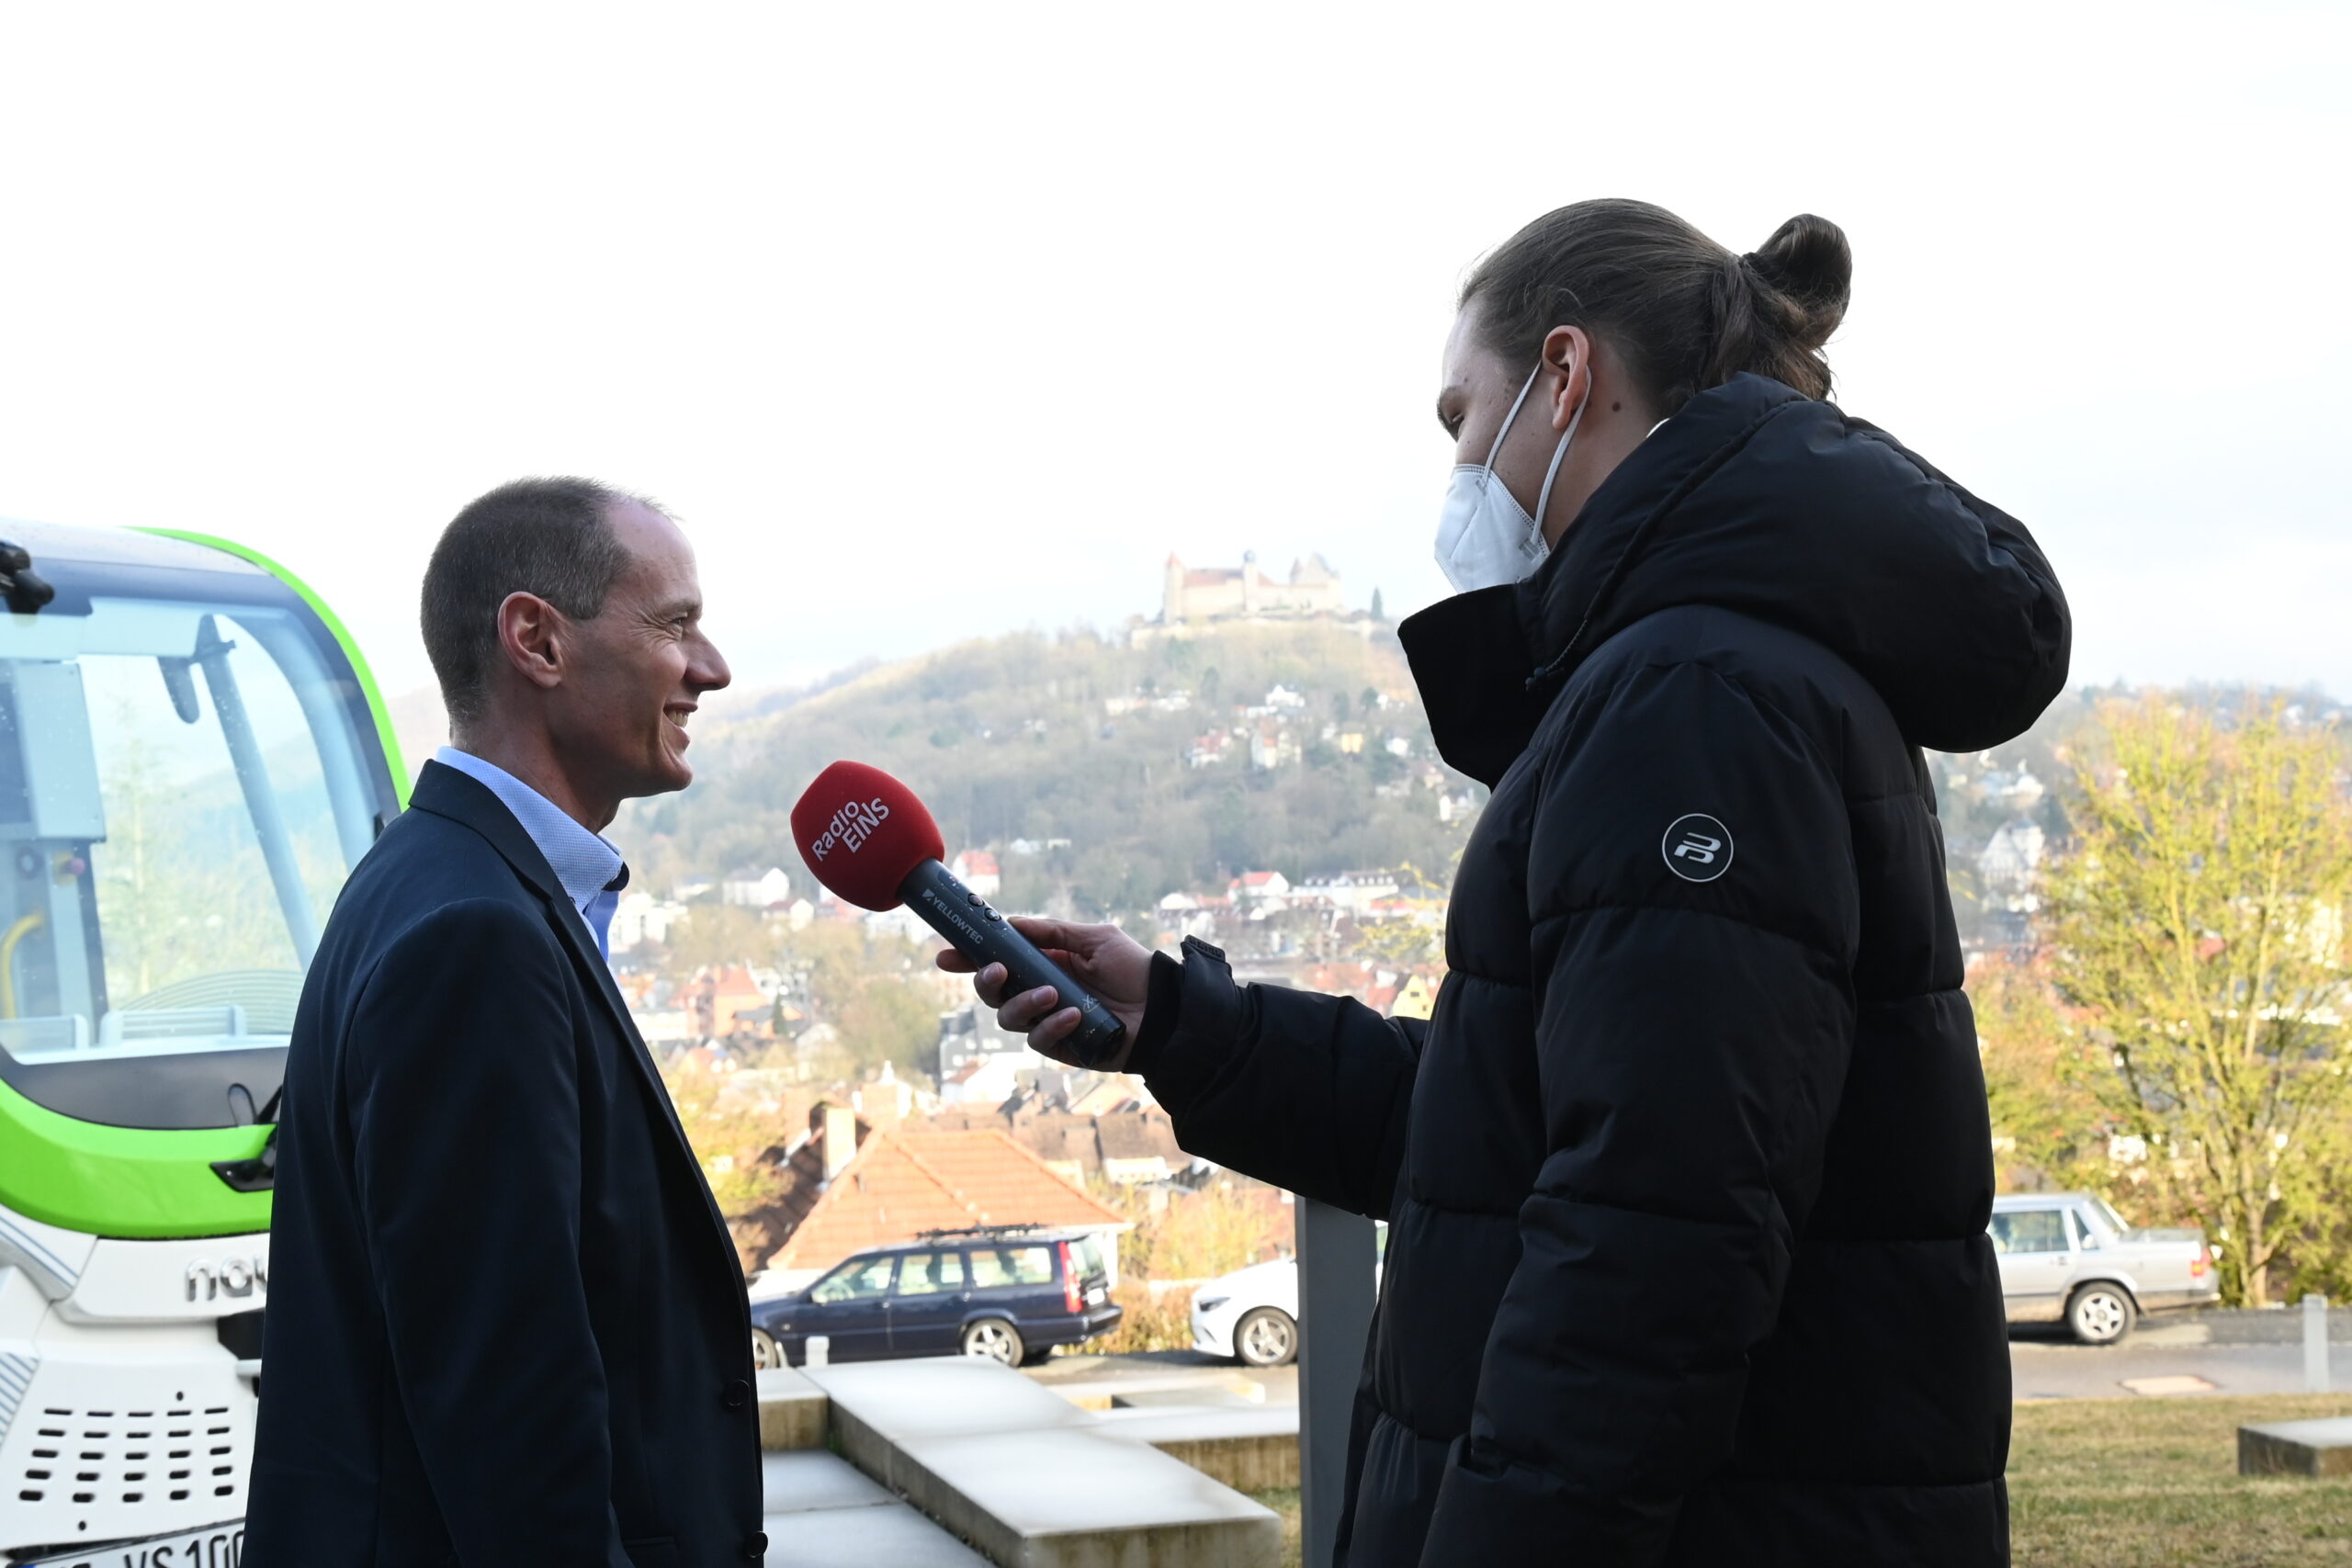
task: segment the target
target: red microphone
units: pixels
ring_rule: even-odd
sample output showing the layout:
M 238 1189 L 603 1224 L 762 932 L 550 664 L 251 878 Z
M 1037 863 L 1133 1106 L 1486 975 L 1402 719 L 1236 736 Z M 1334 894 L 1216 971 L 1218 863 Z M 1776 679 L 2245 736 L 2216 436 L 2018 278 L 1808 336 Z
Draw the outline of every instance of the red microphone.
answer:
M 1008 970 L 1007 995 L 1049 986 L 1057 993 L 1057 1007 L 1076 1007 L 1081 1015 L 1080 1026 L 1063 1041 L 1082 1066 L 1097 1066 L 1115 1056 L 1126 1032 L 1122 1023 L 943 864 L 944 840 L 935 821 L 915 795 L 895 778 L 866 764 L 842 760 L 824 769 L 791 810 L 792 831 L 805 862 L 817 880 L 849 903 L 877 912 L 906 904 L 978 968 L 1000 963 Z

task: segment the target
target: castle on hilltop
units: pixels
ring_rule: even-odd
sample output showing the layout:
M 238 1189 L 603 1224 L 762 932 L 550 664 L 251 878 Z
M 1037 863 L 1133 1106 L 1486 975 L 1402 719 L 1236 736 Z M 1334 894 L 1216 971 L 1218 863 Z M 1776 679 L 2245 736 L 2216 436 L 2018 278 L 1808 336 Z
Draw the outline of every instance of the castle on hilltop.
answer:
M 1245 554 L 1240 568 L 1190 569 L 1172 552 L 1166 562 L 1160 626 L 1172 627 L 1229 619 L 1289 618 L 1344 615 L 1340 577 L 1318 553 L 1293 564 L 1286 582 L 1276 582 L 1260 570 L 1254 551 Z

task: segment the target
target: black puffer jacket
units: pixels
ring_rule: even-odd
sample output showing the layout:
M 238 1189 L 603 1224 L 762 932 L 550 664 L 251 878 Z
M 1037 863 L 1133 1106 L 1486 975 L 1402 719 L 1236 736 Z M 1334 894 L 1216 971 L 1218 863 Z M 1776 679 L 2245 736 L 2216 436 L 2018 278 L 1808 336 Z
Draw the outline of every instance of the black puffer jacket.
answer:
M 1992 1178 L 1986 1106 L 1922 748 L 1977 750 L 2021 732 L 2064 682 L 2070 617 L 2052 572 L 2027 532 L 1863 423 L 1747 375 L 1693 400 L 1612 473 L 1533 579 L 1443 602 L 1402 629 L 1441 750 L 1495 791 L 1460 863 L 1445 942 L 1451 975 L 1426 1030 L 1340 999 L 1233 983 L 1212 948 L 1161 964 L 1137 1051 L 1187 1149 L 1390 1224 L 1387 1263 L 1352 1445 L 1347 1564 L 1992 1565 L 2007 1562 L 2007 1349 L 1988 1221 Z

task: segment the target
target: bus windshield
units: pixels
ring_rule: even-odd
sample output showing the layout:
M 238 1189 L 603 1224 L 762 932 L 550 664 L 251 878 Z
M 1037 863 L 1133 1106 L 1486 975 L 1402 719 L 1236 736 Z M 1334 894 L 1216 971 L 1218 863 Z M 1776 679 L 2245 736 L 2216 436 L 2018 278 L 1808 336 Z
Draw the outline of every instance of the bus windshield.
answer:
M 0 616 L 0 1077 L 38 1104 L 90 1121 L 144 1127 L 234 1126 L 254 1121 L 277 1083 L 303 976 L 337 891 L 375 833 L 376 807 L 351 706 L 311 626 L 289 609 L 181 600 L 91 597 L 88 613 Z

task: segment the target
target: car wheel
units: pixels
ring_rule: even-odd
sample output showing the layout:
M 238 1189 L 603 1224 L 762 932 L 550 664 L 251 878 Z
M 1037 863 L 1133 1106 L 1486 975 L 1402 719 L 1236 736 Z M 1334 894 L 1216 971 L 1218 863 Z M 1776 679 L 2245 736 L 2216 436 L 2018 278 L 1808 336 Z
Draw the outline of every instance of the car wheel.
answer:
M 1296 1355 L 1300 1335 L 1296 1322 L 1288 1314 L 1276 1308 L 1261 1307 L 1246 1314 L 1235 1327 L 1234 1343 L 1237 1354 L 1241 1362 L 1253 1367 L 1273 1367 L 1290 1363 Z
M 1017 1365 L 1025 1352 L 1013 1325 L 1003 1319 L 991 1317 L 978 1320 L 965 1329 L 961 1337 L 961 1351 L 965 1356 L 990 1359 L 1007 1366 Z
M 751 1332 L 752 1360 L 755 1370 L 762 1371 L 784 1368 L 787 1364 L 781 1348 L 771 1335 L 763 1329 L 754 1326 Z
M 2076 1339 L 2086 1345 L 2111 1345 L 2122 1339 L 2132 1328 L 2136 1314 L 2131 1296 L 2118 1285 L 2096 1283 L 2080 1288 L 2071 1298 L 2066 1308 L 2066 1323 Z

